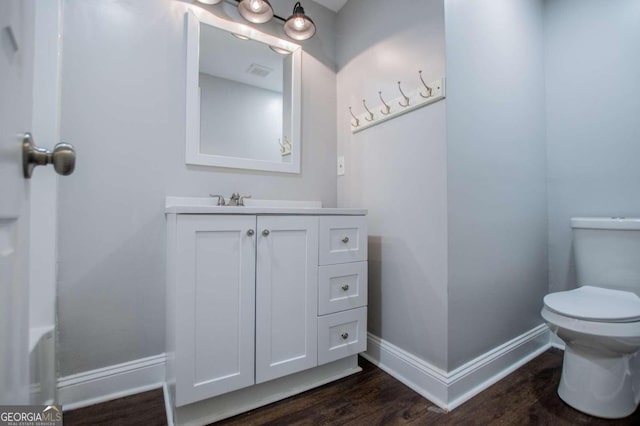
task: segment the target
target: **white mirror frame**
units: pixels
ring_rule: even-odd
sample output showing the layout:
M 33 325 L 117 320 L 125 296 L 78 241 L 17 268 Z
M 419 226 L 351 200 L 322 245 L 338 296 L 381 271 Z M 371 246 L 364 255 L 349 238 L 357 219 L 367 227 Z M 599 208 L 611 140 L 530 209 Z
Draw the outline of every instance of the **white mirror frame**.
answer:
M 301 47 L 296 44 L 259 31 L 247 25 L 223 19 L 199 8 L 193 6 L 186 14 L 186 40 L 187 44 L 186 75 L 186 164 L 290 173 L 300 173 L 301 125 Z M 292 146 L 291 161 L 286 163 L 282 163 L 253 159 L 207 154 L 200 152 L 200 101 L 199 78 L 199 55 L 200 23 L 210 25 L 227 31 L 245 36 L 257 41 L 292 52 L 292 76 L 290 134 L 290 141 Z

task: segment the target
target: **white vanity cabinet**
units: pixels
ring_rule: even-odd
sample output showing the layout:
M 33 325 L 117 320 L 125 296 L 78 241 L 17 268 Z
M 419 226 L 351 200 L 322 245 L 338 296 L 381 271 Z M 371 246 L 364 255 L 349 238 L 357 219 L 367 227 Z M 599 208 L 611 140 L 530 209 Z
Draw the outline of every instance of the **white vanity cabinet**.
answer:
M 257 220 L 259 233 L 258 237 L 256 271 L 256 299 L 260 301 L 256 306 L 256 384 L 317 366 L 317 360 L 318 228 L 318 217 L 308 216 L 259 216 Z
M 245 207 L 168 208 L 167 218 L 167 391 L 176 424 L 206 424 L 277 400 L 359 371 L 356 355 L 366 349 L 367 264 L 365 211 L 346 209 L 261 209 Z
M 179 215 L 176 222 L 175 273 L 175 362 L 176 404 L 182 405 L 215 396 L 254 384 L 254 361 L 256 238 L 255 232 L 256 218 L 251 216 L 233 216 Z

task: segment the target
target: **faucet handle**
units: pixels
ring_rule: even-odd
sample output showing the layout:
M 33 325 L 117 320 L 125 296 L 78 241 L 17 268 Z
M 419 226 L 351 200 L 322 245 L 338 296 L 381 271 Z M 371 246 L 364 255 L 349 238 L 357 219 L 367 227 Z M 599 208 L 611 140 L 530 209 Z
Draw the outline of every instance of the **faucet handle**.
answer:
M 244 200 L 247 199 L 252 198 L 252 196 L 250 195 L 243 195 L 245 196 L 240 196 L 238 204 L 240 206 L 244 206 Z
M 224 196 L 220 195 L 218 195 L 210 194 L 210 197 L 216 198 L 216 197 L 218 198 L 217 205 L 218 206 L 225 206 L 225 201 Z

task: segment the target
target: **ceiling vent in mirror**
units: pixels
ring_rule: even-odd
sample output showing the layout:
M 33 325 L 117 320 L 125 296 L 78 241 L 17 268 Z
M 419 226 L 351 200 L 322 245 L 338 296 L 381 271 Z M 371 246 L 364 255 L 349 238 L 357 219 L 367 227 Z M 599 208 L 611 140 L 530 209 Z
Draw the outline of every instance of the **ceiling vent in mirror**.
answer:
M 249 67 L 246 72 L 251 75 L 257 76 L 263 78 L 268 76 L 273 70 L 270 68 L 258 64 L 252 63 Z

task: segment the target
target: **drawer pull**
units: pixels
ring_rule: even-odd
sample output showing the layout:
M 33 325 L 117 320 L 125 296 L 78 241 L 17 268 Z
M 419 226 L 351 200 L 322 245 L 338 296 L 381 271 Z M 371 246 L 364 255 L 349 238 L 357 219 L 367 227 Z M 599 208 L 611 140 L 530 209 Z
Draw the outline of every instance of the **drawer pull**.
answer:
M 346 291 L 350 290 L 348 289 L 350 288 L 348 284 L 345 284 L 341 286 L 342 290 L 346 292 Z
M 342 240 L 343 243 L 347 244 L 349 241 L 349 237 L 344 237 Z
M 349 336 L 350 335 L 346 332 L 343 332 L 341 335 L 341 336 L 343 340 L 347 340 Z
M 255 233 L 256 232 L 252 229 L 250 229 L 247 231 L 247 235 L 250 237 L 254 235 Z
M 262 231 L 262 235 L 265 237 L 269 236 L 270 235 L 270 231 L 266 229 Z

